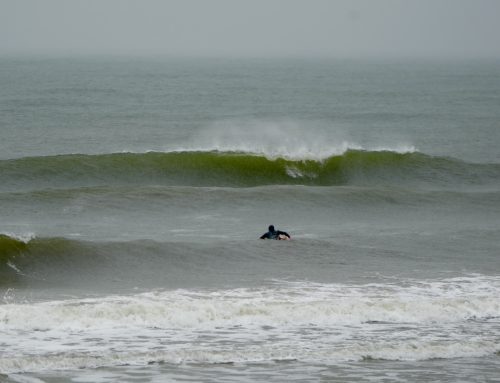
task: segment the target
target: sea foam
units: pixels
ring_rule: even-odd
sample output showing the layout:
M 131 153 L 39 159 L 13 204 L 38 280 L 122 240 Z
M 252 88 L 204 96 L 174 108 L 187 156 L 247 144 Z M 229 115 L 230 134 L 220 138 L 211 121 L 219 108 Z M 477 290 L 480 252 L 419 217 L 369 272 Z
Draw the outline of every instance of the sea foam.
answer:
M 412 153 L 418 150 L 414 145 L 407 143 L 399 143 L 387 145 L 364 145 L 359 143 L 338 127 L 327 126 L 320 122 L 284 120 L 261 120 L 257 119 L 241 120 L 227 119 L 229 120 L 216 121 L 211 124 L 202 127 L 191 137 L 189 146 L 166 148 L 166 151 L 202 151 L 239 152 L 260 155 L 272 160 L 279 158 L 290 160 L 310 160 L 321 161 L 334 156 L 342 155 L 350 150 L 383 151 L 392 151 L 398 153 Z
M 272 363 L 278 360 L 292 360 L 332 363 L 340 361 L 371 359 L 402 360 L 421 360 L 437 358 L 475 357 L 491 355 L 499 351 L 500 329 L 497 322 L 500 315 L 500 278 L 476 275 L 468 277 L 426 281 L 407 280 L 398 282 L 358 285 L 297 282 L 276 282 L 268 287 L 208 290 L 179 290 L 157 291 L 126 296 L 113 296 L 32 303 L 7 303 L 0 306 L 0 329 L 5 350 L 0 361 L 0 372 L 7 373 L 48 369 L 61 369 L 161 362 L 176 363 Z
M 324 326 L 340 324 L 355 325 L 371 322 L 412 323 L 440 323 L 500 317 L 500 303 L 497 298 L 500 291 L 500 279 L 496 277 L 477 277 L 417 283 L 407 286 L 385 284 L 353 285 L 290 283 L 286 287 L 208 291 L 178 290 L 153 292 L 129 296 L 112 296 L 104 298 L 56 301 L 31 304 L 13 304 L 0 306 L 0 329 L 34 330 L 55 328 L 73 330 L 94 327 L 98 328 L 143 325 L 160 327 L 193 328 L 209 328 L 213 326 L 242 325 L 294 326 L 299 324 Z

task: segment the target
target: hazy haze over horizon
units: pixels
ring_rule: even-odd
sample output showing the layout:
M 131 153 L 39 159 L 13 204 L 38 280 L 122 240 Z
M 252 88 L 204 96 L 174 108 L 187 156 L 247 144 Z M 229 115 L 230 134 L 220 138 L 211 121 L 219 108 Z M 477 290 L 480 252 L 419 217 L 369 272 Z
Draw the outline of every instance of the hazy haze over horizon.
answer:
M 130 0 L 84 1 L 52 0 L 43 1 L 29 0 L 1 0 L 0 5 L 0 55 L 26 54 L 87 55 L 96 54 L 178 56 L 244 56 L 355 57 L 500 57 L 500 24 L 497 19 L 500 14 L 500 0 L 426 0 L 414 1 L 392 0 L 316 0 L 310 1 L 288 0 L 256 0 L 252 1 L 232 0 L 157 0 L 135 1 Z

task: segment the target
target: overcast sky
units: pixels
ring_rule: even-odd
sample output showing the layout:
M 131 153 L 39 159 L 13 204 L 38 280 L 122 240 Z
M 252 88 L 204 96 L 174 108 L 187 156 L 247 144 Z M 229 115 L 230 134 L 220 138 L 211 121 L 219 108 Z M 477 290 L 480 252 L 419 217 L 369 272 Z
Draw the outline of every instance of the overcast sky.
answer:
M 500 57 L 500 0 L 79 0 L 0 0 L 0 54 L 32 53 L 39 54 L 120 54 L 234 56 L 316 56 L 337 57 L 380 56 L 403 56 Z

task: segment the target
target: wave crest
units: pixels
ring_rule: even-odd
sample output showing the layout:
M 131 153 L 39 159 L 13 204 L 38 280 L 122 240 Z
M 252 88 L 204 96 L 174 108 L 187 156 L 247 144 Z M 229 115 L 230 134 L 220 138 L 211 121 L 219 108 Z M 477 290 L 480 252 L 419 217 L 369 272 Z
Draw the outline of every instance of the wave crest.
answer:
M 0 162 L 0 174 L 4 182 L 0 189 L 17 191 L 25 189 L 90 187 L 104 185 L 142 185 L 147 184 L 177 186 L 201 186 L 250 187 L 266 185 L 302 185 L 325 186 L 348 185 L 380 185 L 408 183 L 438 186 L 462 184 L 479 185 L 493 182 L 497 185 L 500 178 L 500 164 L 473 164 L 450 158 L 436 157 L 416 152 L 348 150 L 342 154 L 331 156 L 320 160 L 314 159 L 293 160 L 281 157 L 269 158 L 260 154 L 241 152 L 193 151 L 158 153 L 121 153 L 97 155 L 68 155 L 25 158 Z

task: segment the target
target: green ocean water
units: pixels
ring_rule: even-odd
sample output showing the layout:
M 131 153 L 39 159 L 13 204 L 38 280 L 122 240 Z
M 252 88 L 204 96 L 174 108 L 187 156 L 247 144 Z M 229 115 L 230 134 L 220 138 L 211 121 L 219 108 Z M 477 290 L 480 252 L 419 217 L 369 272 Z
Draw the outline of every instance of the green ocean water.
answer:
M 500 124 L 500 67 L 498 61 L 410 61 L 194 59 L 1 57 L 0 61 L 0 297 L 0 378 L 9 382 L 292 381 L 401 381 L 494 382 L 500 367 L 500 257 Z M 258 241 L 270 223 L 292 235 L 292 241 Z

